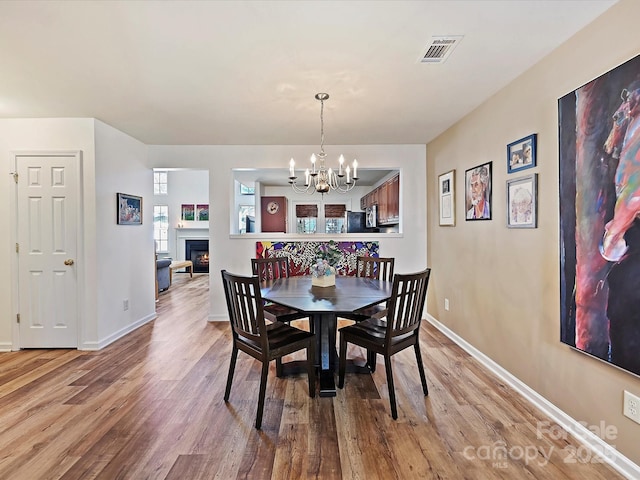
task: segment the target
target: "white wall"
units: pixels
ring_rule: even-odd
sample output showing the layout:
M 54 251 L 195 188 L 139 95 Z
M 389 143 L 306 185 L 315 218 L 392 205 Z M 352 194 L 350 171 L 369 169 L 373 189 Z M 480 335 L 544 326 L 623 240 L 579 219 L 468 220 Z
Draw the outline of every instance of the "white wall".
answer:
M 273 234 L 252 234 L 241 236 L 230 235 L 232 222 L 236 214 L 233 191 L 234 183 L 232 168 L 287 168 L 289 157 L 306 157 L 316 146 L 170 146 L 154 145 L 149 147 L 149 168 L 182 168 L 209 169 L 210 237 L 211 262 L 210 267 L 210 319 L 227 319 L 219 271 L 225 269 L 241 274 L 250 274 L 250 258 L 255 257 L 255 241 L 297 239 L 309 240 L 308 236 Z M 346 157 L 357 156 L 360 161 L 360 168 L 377 168 L 398 169 L 401 174 L 401 207 L 403 214 L 403 234 L 349 234 L 351 239 L 363 238 L 379 240 L 382 255 L 396 257 L 396 272 L 413 272 L 425 267 L 426 263 L 426 146 L 419 145 L 341 145 L 340 150 Z M 315 235 L 313 239 L 322 239 L 322 235 Z M 331 151 L 332 146 L 325 146 L 326 150 Z
M 11 243 L 15 241 L 15 212 L 11 210 L 16 193 L 16 188 L 13 178 L 8 174 L 16 170 L 12 157 L 13 151 L 82 151 L 81 181 L 82 185 L 81 202 L 84 206 L 84 230 L 83 235 L 87 245 L 84 250 L 80 249 L 77 263 L 79 280 L 88 285 L 95 285 L 96 279 L 95 246 L 95 218 L 94 123 L 92 119 L 0 119 L 0 158 L 3 173 L 0 177 L 0 218 L 5 218 L 6 226 L 0 230 L 0 312 L 0 350 L 12 350 L 17 339 L 17 331 L 15 317 L 17 306 L 14 289 L 17 285 L 17 273 L 11 269 L 17 258 L 15 248 L 11 248 Z M 81 297 L 78 313 L 81 322 L 80 329 L 80 344 L 89 339 L 97 338 L 96 302 L 95 289 L 87 288 Z
M 76 264 L 77 268 L 79 295 L 78 315 L 80 324 L 79 349 L 97 349 L 120 337 L 137 326 L 155 317 L 154 268 L 151 211 L 144 209 L 143 226 L 137 227 L 116 225 L 116 192 L 137 194 L 149 199 L 153 192 L 152 175 L 146 163 L 146 145 L 94 119 L 0 119 L 0 158 L 5 174 L 0 176 L 0 213 L 10 226 L 0 231 L 0 310 L 0 351 L 19 348 L 15 316 L 18 307 L 14 292 L 17 285 L 17 274 L 12 268 L 18 259 L 14 248 L 10 248 L 15 239 L 15 214 L 12 208 L 16 187 L 9 173 L 13 172 L 12 151 L 82 151 L 80 207 L 82 211 L 81 243 Z M 122 301 L 125 297 L 131 301 L 128 312 L 123 312 Z
M 153 174 L 146 164 L 147 146 L 137 140 L 97 120 L 95 126 L 96 192 L 96 251 L 100 252 L 96 257 L 97 275 L 97 308 L 98 322 L 97 347 L 101 347 L 155 317 L 155 254 L 153 238 L 153 209 L 150 201 L 153 197 Z M 143 200 L 143 225 L 117 225 L 117 192 L 141 196 Z M 129 308 L 125 311 L 123 307 L 123 300 L 128 300 Z

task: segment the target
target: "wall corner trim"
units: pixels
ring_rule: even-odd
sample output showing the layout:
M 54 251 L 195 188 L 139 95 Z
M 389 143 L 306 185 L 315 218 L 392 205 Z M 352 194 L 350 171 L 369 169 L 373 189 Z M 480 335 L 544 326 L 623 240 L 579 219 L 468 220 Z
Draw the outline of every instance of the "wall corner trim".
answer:
M 427 313 L 426 319 L 441 332 L 477 360 L 490 371 L 510 386 L 536 407 L 561 426 L 578 441 L 588 447 L 605 462 L 621 474 L 630 479 L 640 478 L 640 467 L 577 421 L 491 359 L 437 320 Z

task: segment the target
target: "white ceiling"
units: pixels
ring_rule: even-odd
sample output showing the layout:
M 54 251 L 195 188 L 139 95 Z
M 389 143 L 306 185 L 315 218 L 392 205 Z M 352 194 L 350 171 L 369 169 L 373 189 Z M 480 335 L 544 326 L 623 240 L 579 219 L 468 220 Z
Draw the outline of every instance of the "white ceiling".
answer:
M 614 4 L 615 0 L 377 1 L 0 1 L 0 117 L 94 117 L 148 144 L 236 144 L 240 145 L 319 144 L 320 135 L 320 104 L 313 96 L 320 91 L 332 96 L 325 104 L 325 144 L 426 144 Z M 465 35 L 453 53 L 442 65 L 419 63 L 433 35 Z

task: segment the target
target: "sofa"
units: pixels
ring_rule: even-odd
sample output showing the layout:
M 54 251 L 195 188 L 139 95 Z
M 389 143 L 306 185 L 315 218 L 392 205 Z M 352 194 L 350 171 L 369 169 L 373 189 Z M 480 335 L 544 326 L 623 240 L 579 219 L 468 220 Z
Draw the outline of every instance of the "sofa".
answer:
M 156 259 L 157 274 L 158 292 L 163 291 L 168 289 L 170 285 L 170 269 L 169 267 L 172 261 L 171 258 Z

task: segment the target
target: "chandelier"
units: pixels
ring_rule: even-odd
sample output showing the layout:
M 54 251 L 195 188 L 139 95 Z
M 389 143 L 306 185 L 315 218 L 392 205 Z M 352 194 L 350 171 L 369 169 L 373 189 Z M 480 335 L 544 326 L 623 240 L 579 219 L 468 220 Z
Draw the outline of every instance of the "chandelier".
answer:
M 297 177 L 295 174 L 295 163 L 292 157 L 289 166 L 289 183 L 297 193 L 305 193 L 312 194 L 317 192 L 323 194 L 328 193 L 331 189 L 341 193 L 345 193 L 353 189 L 358 179 L 357 173 L 358 161 L 354 159 L 352 166 L 344 166 L 344 156 L 340 154 L 339 161 L 339 166 L 337 174 L 332 168 L 327 169 L 325 164 L 326 154 L 324 151 L 324 122 L 323 118 L 324 102 L 330 96 L 326 93 L 318 93 L 314 97 L 321 102 L 320 116 L 321 126 L 321 131 L 320 152 L 316 154 L 311 154 L 311 168 L 305 169 L 304 176 L 304 186 L 297 185 Z

